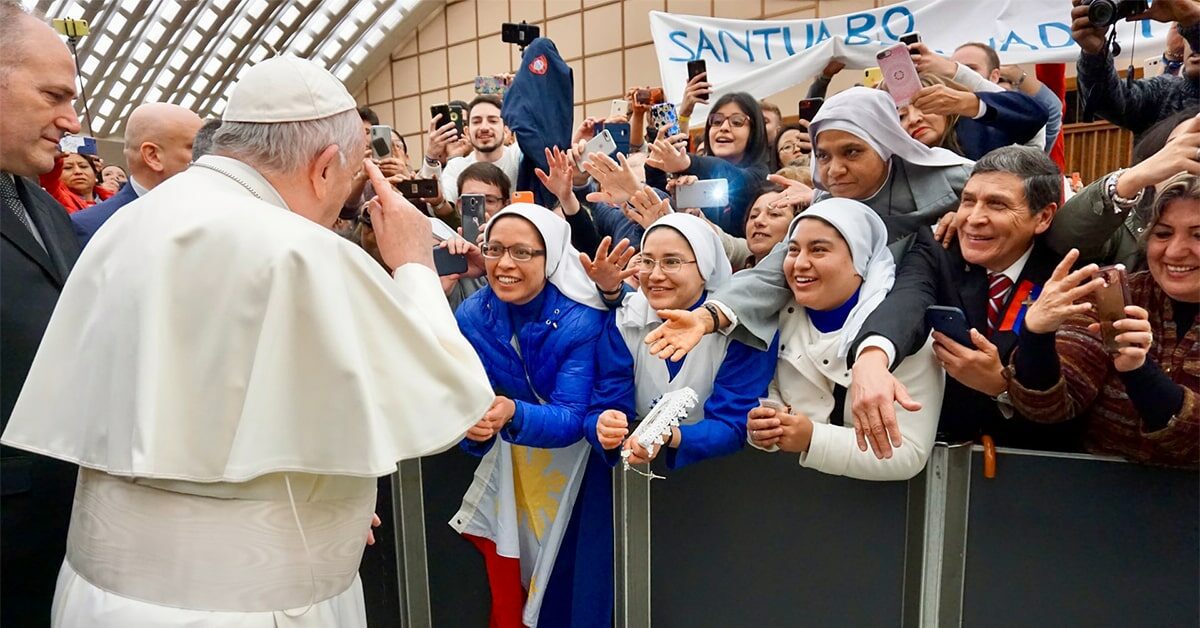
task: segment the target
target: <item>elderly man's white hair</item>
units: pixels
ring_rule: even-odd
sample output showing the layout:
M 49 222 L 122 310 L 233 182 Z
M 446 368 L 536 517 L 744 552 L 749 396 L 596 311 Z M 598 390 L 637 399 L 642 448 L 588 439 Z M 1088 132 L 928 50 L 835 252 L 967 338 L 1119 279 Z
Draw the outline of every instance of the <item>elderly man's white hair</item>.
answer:
M 324 118 L 303 121 L 271 123 L 223 122 L 214 135 L 212 153 L 240 160 L 265 173 L 290 174 L 304 168 L 328 146 L 337 144 L 342 165 L 347 165 L 362 158 L 361 147 L 363 140 L 362 122 L 356 110 L 352 109 Z

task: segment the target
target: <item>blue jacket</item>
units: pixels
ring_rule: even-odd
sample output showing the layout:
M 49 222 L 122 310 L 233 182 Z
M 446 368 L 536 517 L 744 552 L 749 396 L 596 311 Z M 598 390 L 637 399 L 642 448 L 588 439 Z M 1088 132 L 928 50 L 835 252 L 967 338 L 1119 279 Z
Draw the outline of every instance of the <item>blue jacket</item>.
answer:
M 89 241 L 103 224 L 122 207 L 138 198 L 137 194 L 133 187 L 132 183 L 127 182 L 116 194 L 104 201 L 75 213 L 70 216 L 73 227 L 82 247 L 86 246 Z
M 696 424 L 680 426 L 681 439 L 679 448 L 668 448 L 665 453 L 666 466 L 672 470 L 706 459 L 734 453 L 741 449 L 746 439 L 746 424 L 748 411 L 757 406 L 759 397 L 765 396 L 775 371 L 778 338 L 778 334 L 767 352 L 755 349 L 735 340 L 730 342 L 724 359 L 717 373 L 711 394 L 704 401 L 704 418 Z M 586 436 L 596 451 L 603 451 L 596 434 L 599 415 L 608 408 L 624 412 L 631 423 L 637 418 L 635 369 L 634 360 L 617 326 L 616 320 L 617 312 L 613 310 L 605 323 L 597 354 L 596 378 L 592 401 L 585 423 Z M 663 368 L 668 368 L 673 379 L 686 360 L 675 363 L 664 361 Z M 612 466 L 618 461 L 620 449 L 604 451 L 605 460 Z
M 605 313 L 568 299 L 548 282 L 542 294 L 542 307 L 539 315 L 516 331 L 520 353 L 511 345 L 514 332 L 509 311 L 510 306 L 499 299 L 489 287 L 484 287 L 461 304 L 455 314 L 460 329 L 479 355 L 495 393 L 514 400 L 517 412 L 501 431 L 501 437 L 514 444 L 551 448 L 568 446 L 583 438 L 583 421 L 591 396 L 596 345 Z M 466 441 L 463 447 L 480 456 L 490 448 L 491 442 L 482 444 Z
M 960 117 L 955 127 L 959 145 L 965 157 L 976 161 L 993 149 L 1014 144 L 1021 144 L 1035 137 L 1047 123 L 1049 113 L 1036 99 L 1018 92 L 1004 91 L 1000 92 L 976 92 L 977 96 L 987 105 L 985 115 L 978 119 Z
M 573 72 L 561 57 L 552 41 L 543 37 L 532 41 L 525 51 L 512 83 L 503 99 L 502 118 L 515 135 L 525 159 L 521 163 L 514 189 L 533 191 L 537 202 L 546 207 L 552 207 L 557 199 L 541 183 L 534 173 L 536 167 L 548 172 L 549 168 L 544 149 L 556 146 L 562 148 L 570 147 L 574 110 Z
M 455 314 L 461 331 L 479 354 L 495 392 L 515 400 L 516 413 L 501 431 L 501 437 L 514 444 L 546 448 L 565 447 L 583 439 L 583 422 L 592 391 L 596 345 L 605 313 L 568 299 L 551 284 L 545 285 L 538 314 L 515 331 L 520 353 L 513 346 L 512 306 L 500 301 L 489 287 L 484 287 L 461 304 Z M 613 533 L 611 471 L 599 455 L 590 456 L 545 593 L 539 617 L 539 625 L 602 628 L 610 627 L 613 608 Z M 462 446 L 470 453 L 483 456 L 495 440 L 482 443 L 464 440 Z

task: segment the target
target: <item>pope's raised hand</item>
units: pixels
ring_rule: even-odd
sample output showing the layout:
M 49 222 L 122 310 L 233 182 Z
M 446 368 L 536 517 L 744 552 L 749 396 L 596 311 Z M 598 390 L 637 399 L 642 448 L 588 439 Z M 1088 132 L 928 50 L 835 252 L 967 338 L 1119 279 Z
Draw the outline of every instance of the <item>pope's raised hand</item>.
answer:
M 378 167 L 370 159 L 364 159 L 363 165 L 377 196 L 368 203 L 372 226 L 383 262 L 390 268 L 397 269 L 407 263 L 420 263 L 433 270 L 432 242 L 432 230 L 430 220 L 411 204 L 390 185 Z

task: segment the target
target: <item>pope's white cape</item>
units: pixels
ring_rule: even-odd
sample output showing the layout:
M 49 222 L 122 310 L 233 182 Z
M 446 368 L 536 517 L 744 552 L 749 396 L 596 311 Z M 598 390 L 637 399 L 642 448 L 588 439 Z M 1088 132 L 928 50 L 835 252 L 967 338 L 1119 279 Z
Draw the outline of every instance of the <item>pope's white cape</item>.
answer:
M 65 286 L 1 442 L 117 475 L 209 482 L 242 482 L 267 473 L 287 471 L 354 476 L 382 476 L 394 471 L 398 460 L 429 454 L 453 445 L 486 410 L 494 397 L 481 363 L 459 331 L 433 271 L 413 263 L 399 268 L 393 278 L 357 246 L 289 210 L 267 181 L 241 162 L 212 156 L 200 160 L 236 175 L 259 193 L 261 200 L 230 176 L 194 165 L 119 211 L 87 246 Z

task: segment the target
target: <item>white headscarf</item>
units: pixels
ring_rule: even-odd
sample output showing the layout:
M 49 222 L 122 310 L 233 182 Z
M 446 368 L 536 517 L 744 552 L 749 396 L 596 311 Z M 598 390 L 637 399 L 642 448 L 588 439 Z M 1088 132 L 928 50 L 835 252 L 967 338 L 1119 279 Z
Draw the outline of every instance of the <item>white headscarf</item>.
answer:
M 867 318 L 884 299 L 893 286 L 895 277 L 895 261 L 887 245 L 887 230 L 881 219 L 873 209 L 856 200 L 839 198 L 830 198 L 816 203 L 793 221 L 788 230 L 787 241 L 791 240 L 800 221 L 807 218 L 820 218 L 835 228 L 847 243 L 851 253 L 855 272 L 863 278 L 857 303 L 850 312 L 842 329 L 838 356 L 844 358 Z
M 560 292 L 573 301 L 604 311 L 608 309 L 604 304 L 595 285 L 587 275 L 579 258 L 579 252 L 572 246 L 570 225 L 563 219 L 544 207 L 529 202 L 510 205 L 489 220 L 485 232 L 485 241 L 490 238 L 490 231 L 499 218 L 508 215 L 519 216 L 531 222 L 540 234 L 545 245 L 545 272 L 548 282 L 556 286 Z
M 819 133 L 828 130 L 838 130 L 850 133 L 863 140 L 886 162 L 893 156 L 899 156 L 903 161 L 918 165 L 931 167 L 971 165 L 972 161 L 944 148 L 929 148 L 907 134 L 900 125 L 895 103 L 889 94 L 881 90 L 864 87 L 853 87 L 832 96 L 827 100 L 809 125 L 809 132 L 815 146 Z M 826 189 L 819 178 L 818 161 L 815 157 L 812 161 L 812 175 L 814 183 L 819 189 Z
M 698 270 L 705 283 L 705 289 L 710 292 L 724 286 L 732 277 L 732 269 L 719 237 L 705 221 L 692 215 L 681 213 L 670 213 L 656 220 L 644 233 L 641 245 L 642 250 L 651 232 L 660 227 L 670 227 L 679 232 L 687 241 L 695 256 Z M 622 307 L 626 310 L 621 318 L 643 325 L 660 322 L 655 310 L 649 304 L 644 294 L 639 290 L 627 298 Z

